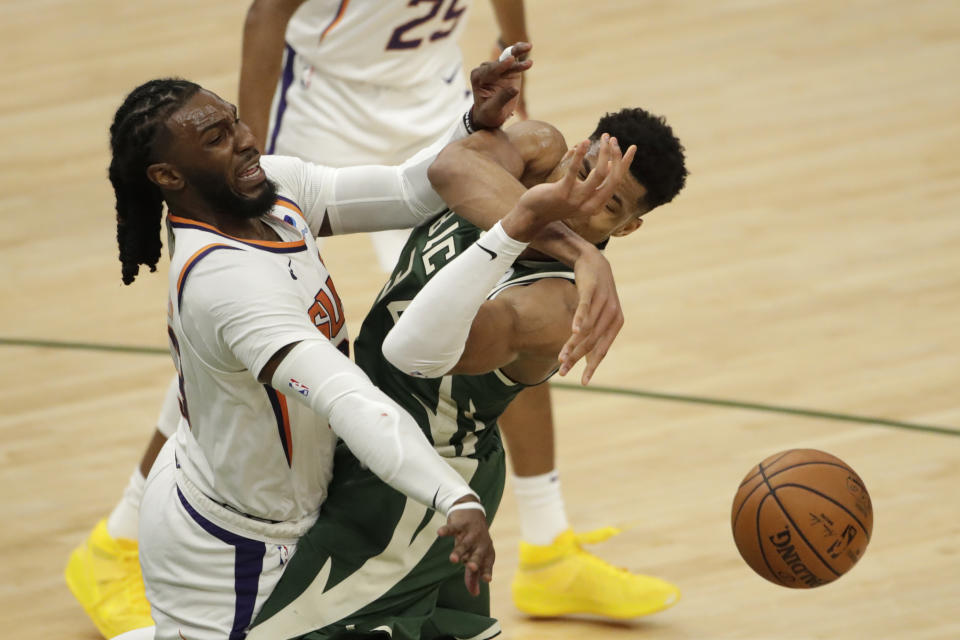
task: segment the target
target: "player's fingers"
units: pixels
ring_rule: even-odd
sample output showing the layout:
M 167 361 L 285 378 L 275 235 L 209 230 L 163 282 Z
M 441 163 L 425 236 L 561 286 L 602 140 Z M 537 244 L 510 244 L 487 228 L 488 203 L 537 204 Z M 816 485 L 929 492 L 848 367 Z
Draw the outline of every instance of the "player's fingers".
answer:
M 607 175 L 583 204 L 583 209 L 588 212 L 598 211 L 609 202 L 615 191 L 621 183 L 624 175 L 629 167 L 629 161 L 625 163 L 625 157 L 621 152 L 618 144 L 615 138 L 611 138 Z M 634 156 L 631 152 L 630 159 Z
M 521 41 L 511 45 L 512 51 L 512 55 L 520 60 L 525 60 L 532 50 L 532 43 Z
M 625 166 L 623 162 L 624 157 L 616 137 L 611 137 L 609 148 L 610 152 L 608 161 L 609 171 L 604 181 L 598 188 L 598 190 L 606 189 L 613 190 L 618 186 L 625 172 Z
M 490 82 L 494 82 L 501 77 L 505 77 L 528 70 L 532 65 L 534 61 L 527 59 L 521 60 L 512 55 L 507 55 L 510 50 L 509 48 L 503 52 L 498 60 L 490 70 L 488 76 Z
M 586 356 L 586 365 L 583 374 L 581 378 L 581 382 L 584 386 L 588 385 L 598 367 L 608 353 L 610 347 L 618 335 L 624 324 L 622 313 L 619 309 L 613 320 L 602 330 L 594 347 Z
M 558 360 L 560 364 L 558 371 L 559 375 L 566 376 L 576 363 L 576 359 L 571 355 L 577 352 L 580 345 L 586 338 L 580 334 L 572 334 L 562 348 Z
M 596 207 L 606 203 L 607 198 L 602 197 L 609 191 L 613 191 L 609 189 L 610 177 L 616 169 L 616 164 L 619 157 L 619 151 L 614 138 L 604 135 L 600 142 L 597 162 L 590 174 L 584 182 L 583 188 L 586 190 L 587 202 L 591 207 Z
M 519 89 L 515 87 L 497 87 L 493 96 L 484 107 L 494 112 L 498 111 L 504 107 L 508 102 L 518 95 Z
M 470 594 L 475 597 L 479 595 L 480 592 L 478 574 L 476 571 L 471 571 L 467 569 L 464 574 L 464 582 L 467 589 Z
M 565 363 L 567 371 L 577 364 L 584 356 L 593 351 L 597 343 L 599 338 L 595 330 L 588 334 L 584 334 L 581 338 L 574 343 L 568 351 Z
M 589 148 L 589 141 L 585 140 L 579 143 L 572 149 L 573 153 L 570 163 L 565 174 L 560 182 L 567 188 L 572 188 L 577 181 L 578 173 L 582 166 L 584 158 Z
M 596 163 L 584 181 L 578 185 L 579 191 L 581 198 L 581 204 L 585 211 L 587 202 L 596 200 L 597 190 L 600 188 L 610 171 L 610 144 L 608 134 L 603 134 L 598 146 L 598 157 Z

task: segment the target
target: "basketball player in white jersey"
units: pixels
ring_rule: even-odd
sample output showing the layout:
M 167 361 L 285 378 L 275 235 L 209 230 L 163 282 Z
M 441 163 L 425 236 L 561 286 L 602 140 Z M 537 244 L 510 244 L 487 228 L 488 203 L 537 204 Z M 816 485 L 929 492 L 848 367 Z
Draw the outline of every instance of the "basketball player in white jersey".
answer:
M 348 358 L 343 308 L 315 245 L 314 236 L 412 223 L 443 206 L 424 177 L 436 148 L 400 167 L 334 170 L 287 158 L 260 158 L 249 130 L 237 117 L 235 108 L 191 82 L 159 79 L 135 88 L 118 111 L 111 132 L 113 152 L 110 175 L 117 199 L 118 240 L 125 284 L 132 283 L 142 263 L 154 268 L 159 255 L 158 222 L 166 202 L 172 247 L 168 319 L 171 350 L 179 377 L 180 422 L 175 436 L 164 445 L 147 481 L 141 508 L 141 561 L 158 639 L 243 638 L 250 621 L 282 572 L 300 536 L 315 519 L 332 473 L 333 447 L 338 435 L 383 479 L 410 496 L 449 515 L 445 535 L 457 536 L 453 556 L 466 562 L 468 584 L 491 576 L 493 553 L 481 507 L 465 481 L 440 459 L 409 417 L 375 387 Z
M 231 308 L 232 298 L 223 294 L 230 291 L 232 281 L 238 291 L 256 290 L 258 280 L 253 272 L 244 274 L 242 270 L 234 270 L 232 280 L 220 273 L 221 262 L 230 258 L 238 251 L 260 256 L 252 264 L 267 265 L 262 256 L 272 256 L 274 262 L 288 260 L 282 273 L 292 281 L 304 280 L 299 287 L 302 293 L 316 285 L 307 312 L 310 339 L 298 341 L 329 345 L 327 340 L 318 341 L 313 329 L 318 327 L 325 338 L 340 342 L 343 322 L 332 284 L 310 247 L 313 235 L 393 227 L 413 223 L 416 219 L 403 222 L 403 216 L 384 204 L 382 194 L 366 194 L 378 204 L 365 211 L 356 204 L 364 201 L 363 193 L 377 181 L 368 168 L 359 172 L 355 181 L 338 181 L 332 189 L 316 184 L 317 177 L 310 178 L 302 163 L 290 160 L 265 162 L 267 170 L 278 174 L 287 196 L 279 198 L 273 207 L 274 216 L 284 221 L 278 224 L 268 222 L 255 233 L 232 238 L 216 225 L 217 218 L 194 215 L 172 216 L 170 220 L 180 247 L 212 239 L 193 251 L 189 245 L 177 253 L 173 265 L 180 268 L 171 273 L 171 346 L 181 371 L 179 402 L 182 416 L 177 438 L 168 445 L 151 481 L 144 516 L 147 526 L 141 529 L 146 534 L 145 543 L 168 552 L 150 553 L 150 558 L 143 560 L 152 584 L 151 593 L 156 598 L 154 614 L 168 632 L 174 623 L 186 622 L 176 616 L 186 616 L 188 625 L 192 614 L 194 624 L 201 618 L 216 638 L 226 627 L 234 637 L 242 637 L 244 620 L 249 618 L 276 575 L 278 561 L 281 566 L 293 548 L 293 538 L 311 519 L 309 507 L 322 497 L 322 491 L 316 491 L 330 477 L 312 463 L 318 453 L 321 458 L 328 449 L 329 440 L 307 437 L 304 441 L 303 430 L 296 427 L 306 413 L 293 410 L 275 391 L 251 381 L 249 371 L 261 370 L 260 381 L 272 381 L 272 375 L 263 373 L 269 370 L 272 358 L 263 364 L 264 355 L 272 349 L 269 340 L 276 340 L 275 345 L 298 337 L 298 330 L 290 324 L 265 341 L 266 347 L 250 350 L 249 334 L 263 331 L 263 325 L 246 321 L 246 314 Z M 123 132 L 124 145 L 120 152 L 115 146 L 115 165 L 126 168 L 140 178 L 131 178 L 112 167 L 111 176 L 117 189 L 118 202 L 118 234 L 121 244 L 125 281 L 131 282 L 141 264 L 155 265 L 160 249 L 157 229 L 147 222 L 146 237 L 131 231 L 144 223 L 119 213 L 134 204 L 133 210 L 144 209 L 159 220 L 161 206 L 157 188 L 145 182 L 143 170 L 148 158 L 154 158 L 158 124 L 172 125 L 159 116 L 176 110 L 174 125 L 204 139 L 199 143 L 204 149 L 221 145 L 222 132 L 244 129 L 234 115 L 227 117 L 223 115 L 224 103 L 210 93 L 196 91 L 194 84 L 163 81 L 139 88 L 136 96 L 131 96 L 118 114 L 112 133 Z M 224 420 L 236 426 L 245 419 L 234 419 L 242 415 L 262 427 L 264 419 L 272 417 L 268 440 L 281 446 L 272 452 L 282 451 L 282 457 L 275 456 L 270 465 L 257 456 L 251 457 L 246 446 L 256 442 L 245 428 L 228 428 L 223 437 L 212 437 L 216 430 L 192 428 L 189 395 L 203 399 L 226 389 L 223 381 L 217 381 L 217 376 L 224 376 L 224 370 L 237 372 L 225 375 L 230 382 L 244 381 L 254 389 L 259 402 L 244 402 L 245 392 L 207 411 L 194 409 L 193 420 L 199 424 L 207 420 L 218 424 Z M 208 609 L 201 616 L 178 600 L 178 595 L 189 581 L 182 568 L 203 565 L 189 559 L 191 547 L 208 560 L 220 556 L 235 564 L 251 554 L 262 558 L 252 563 L 263 570 L 259 577 L 247 575 L 241 586 L 239 574 L 229 566 L 213 562 L 216 569 L 238 581 L 206 601 L 200 604 Z M 187 210 L 207 200 L 232 204 L 243 216 L 263 212 L 245 206 L 242 198 L 231 197 L 231 192 L 264 175 L 252 162 L 236 169 L 233 182 L 226 185 L 217 183 L 221 177 L 198 160 L 202 155 L 181 153 L 178 160 L 193 173 L 194 194 L 183 200 L 178 195 L 175 211 Z M 205 269 L 214 275 L 199 280 L 207 282 L 220 282 L 206 288 L 194 286 L 195 295 L 199 297 L 192 307 L 194 313 L 204 312 L 207 324 L 221 324 L 220 329 L 207 336 L 196 338 L 191 342 L 183 321 L 191 315 L 181 313 L 191 273 L 195 282 Z M 334 417 L 337 408 L 322 401 L 321 387 L 329 384 L 329 371 L 319 377 L 323 382 L 310 385 L 308 372 L 298 372 L 296 378 L 290 377 L 282 391 L 301 401 L 312 395 L 311 408 L 330 417 L 331 426 L 336 424 Z M 408 493 L 447 511 L 452 494 L 464 488 L 442 491 L 442 483 L 434 482 L 437 487 L 430 497 L 429 490 L 406 487 Z M 383 453 L 368 447 L 366 463 L 373 469 L 390 467 L 383 473 L 402 487 L 403 482 L 395 472 L 406 462 L 384 460 Z M 237 466 L 242 470 L 244 459 L 254 464 L 257 472 L 264 471 L 273 479 L 264 483 L 258 479 L 255 485 L 264 495 L 252 498 L 244 493 L 248 483 L 243 472 L 235 473 Z M 488 556 L 463 553 L 459 547 L 453 554 L 467 560 L 474 584 L 478 577 L 488 578 Z M 155 184 L 164 185 L 163 195 L 168 196 L 167 188 L 179 193 L 183 186 L 182 175 L 179 179 L 175 172 L 159 171 L 150 175 Z M 156 503 L 174 505 L 175 513 L 158 523 L 150 522 L 160 513 L 148 506 Z M 442 471 L 421 470 L 403 477 L 419 478 L 428 483 L 442 476 Z M 212 605 L 225 611 L 232 605 L 232 615 L 211 621 L 208 608 Z M 399 188 L 405 200 L 417 202 L 418 190 L 407 185 Z M 268 325 L 281 317 L 282 304 L 261 318 Z M 184 540 L 192 540 L 199 530 L 203 530 L 202 538 L 213 546 L 183 544 Z M 261 300 L 270 299 L 270 287 L 262 283 L 259 293 L 250 299 Z M 362 448 L 365 441 L 359 428 L 360 437 L 340 435 L 344 440 Z M 201 576 L 192 586 L 210 596 L 211 588 Z M 318 276 L 312 279 L 296 274 L 306 268 L 309 272 L 311 263 Z M 295 454 L 301 452 L 296 459 L 302 461 L 306 458 L 308 467 L 295 471 Z M 341 377 L 363 376 L 350 365 Z M 498 102 L 486 88 L 476 93 L 488 97 L 488 103 Z M 179 567 L 170 568 L 171 558 L 182 552 Z M 307 214 L 296 204 L 297 200 L 312 203 Z M 95 618 L 105 636 L 113 636 L 112 631 Z M 382 416 L 389 422 L 394 418 L 387 404 Z M 347 423 L 352 413 L 340 409 L 341 417 Z M 465 540 L 471 544 L 477 541 L 477 535 L 468 534 Z M 427 162 L 413 165 L 413 170 L 425 169 Z M 207 103 L 198 105 L 186 103 L 204 98 Z M 416 443 L 407 442 L 407 451 L 416 450 Z M 338 217 L 338 199 L 349 201 L 339 207 L 342 215 Z M 421 205 L 413 207 L 421 215 L 427 210 Z M 177 544 L 171 544 L 170 536 L 181 536 Z M 469 502 L 470 498 L 464 492 L 458 501 Z M 231 318 L 244 317 L 245 322 L 230 322 Z M 292 361 L 305 360 L 302 351 Z M 188 348 L 192 357 L 185 358 L 183 349 Z M 454 534 L 459 531 L 455 525 L 448 530 Z M 446 482 L 454 487 L 457 483 L 447 478 Z M 185 371 L 193 371 L 196 375 L 183 375 Z M 211 305 L 211 296 L 220 300 Z M 283 237 L 291 234 L 292 227 L 294 239 Z M 149 203 L 137 202 L 144 197 Z M 343 394 L 333 393 L 338 400 Z M 164 530 L 170 535 L 157 535 Z M 251 145 L 250 154 L 257 154 Z M 270 237 L 265 243 L 257 240 Z M 178 446 L 180 455 L 173 453 Z M 283 460 L 289 468 L 284 471 Z M 152 231 L 155 240 L 149 240 Z M 394 425 L 400 435 L 402 430 Z M 98 549 L 91 549 L 94 556 Z

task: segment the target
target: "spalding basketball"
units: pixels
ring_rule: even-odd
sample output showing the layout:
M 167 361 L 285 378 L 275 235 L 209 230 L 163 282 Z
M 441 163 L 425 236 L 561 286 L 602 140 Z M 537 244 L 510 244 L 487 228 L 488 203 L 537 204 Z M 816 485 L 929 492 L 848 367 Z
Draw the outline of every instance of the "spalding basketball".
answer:
M 740 485 L 733 502 L 731 518 L 734 539 L 741 556 L 754 571 L 771 582 L 791 588 L 812 588 L 832 582 L 850 570 L 865 553 L 872 532 L 873 518 L 871 499 L 860 476 L 841 460 L 825 452 L 809 449 L 794 449 L 771 455 L 751 470 Z

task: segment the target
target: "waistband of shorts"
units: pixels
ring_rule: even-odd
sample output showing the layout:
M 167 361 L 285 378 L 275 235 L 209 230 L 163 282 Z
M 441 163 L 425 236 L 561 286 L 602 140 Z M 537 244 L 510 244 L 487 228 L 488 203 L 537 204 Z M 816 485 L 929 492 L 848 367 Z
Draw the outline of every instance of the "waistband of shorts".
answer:
M 285 545 L 294 544 L 317 521 L 318 511 L 298 520 L 294 521 L 270 522 L 251 518 L 227 508 L 208 497 L 187 477 L 182 468 L 175 466 L 175 482 L 185 498 L 195 510 L 219 526 L 239 535 L 256 539 L 266 543 Z

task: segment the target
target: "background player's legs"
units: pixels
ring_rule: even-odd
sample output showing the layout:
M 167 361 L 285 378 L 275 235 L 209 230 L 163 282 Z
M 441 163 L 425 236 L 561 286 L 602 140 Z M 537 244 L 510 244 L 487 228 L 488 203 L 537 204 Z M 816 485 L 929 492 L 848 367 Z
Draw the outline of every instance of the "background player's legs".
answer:
M 108 517 L 99 522 L 85 541 L 72 552 L 65 571 L 65 578 L 70 589 L 104 637 L 109 638 L 128 630 L 137 629 L 152 624 L 149 606 L 145 596 L 138 554 L 138 535 L 139 507 L 143 494 L 145 479 L 162 446 L 174 432 L 179 420 L 178 387 L 175 375 L 169 384 L 157 422 L 157 426 L 145 450 L 138 467 L 134 469 L 120 499 Z
M 554 429 L 550 388 L 548 383 L 525 389 L 513 400 L 499 420 L 499 424 L 511 463 L 513 488 L 519 511 L 522 539 L 529 544 L 550 545 L 568 526 L 555 459 Z
M 518 609 L 531 615 L 548 616 L 583 613 L 619 618 L 630 618 L 656 612 L 674 604 L 680 595 L 676 587 L 658 579 L 617 570 L 604 561 L 582 549 L 581 544 L 599 542 L 619 532 L 611 527 L 577 535 L 569 528 L 555 460 L 554 433 L 549 384 L 542 384 L 524 390 L 515 398 L 499 421 L 511 462 L 513 490 L 517 502 L 521 529 L 520 563 L 511 585 L 514 602 Z

